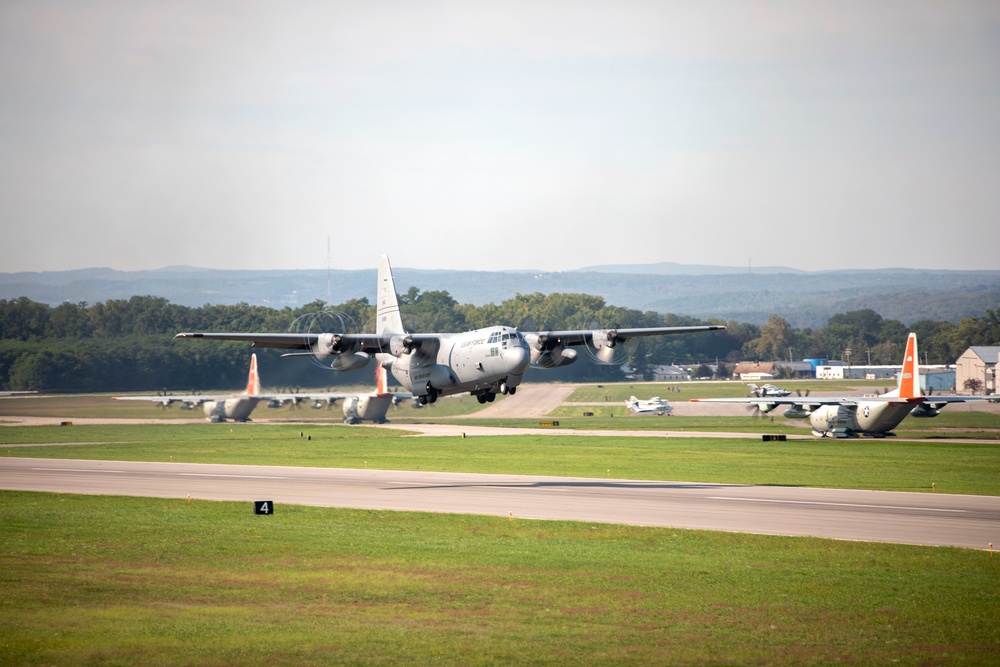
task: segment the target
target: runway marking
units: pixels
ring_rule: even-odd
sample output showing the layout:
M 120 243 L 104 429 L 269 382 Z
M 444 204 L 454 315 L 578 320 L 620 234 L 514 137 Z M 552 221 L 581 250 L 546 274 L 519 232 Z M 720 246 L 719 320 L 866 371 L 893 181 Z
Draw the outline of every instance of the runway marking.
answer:
M 726 497 L 708 497 L 708 499 L 749 502 L 785 504 L 814 505 L 840 507 L 871 508 L 876 509 L 916 510 L 920 511 L 950 513 L 967 513 L 967 510 L 917 507 L 845 503 L 814 501 L 804 501 L 769 499 L 761 499 Z
M 212 477 L 231 478 L 262 479 L 269 479 L 282 480 L 287 478 L 278 476 L 250 475 L 202 473 L 179 473 L 180 476 Z
M 66 468 L 51 468 L 38 467 L 30 469 L 34 471 L 57 471 L 80 472 L 112 473 L 117 474 L 125 474 L 127 471 L 119 470 L 84 469 Z

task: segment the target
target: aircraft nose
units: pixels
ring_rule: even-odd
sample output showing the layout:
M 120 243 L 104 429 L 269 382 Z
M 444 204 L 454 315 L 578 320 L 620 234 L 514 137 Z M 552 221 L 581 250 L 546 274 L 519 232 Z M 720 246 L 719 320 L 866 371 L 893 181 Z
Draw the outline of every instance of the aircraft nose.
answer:
M 526 369 L 530 361 L 530 355 L 528 349 L 523 346 L 508 348 L 505 354 L 505 358 L 509 360 L 515 368 L 514 373 L 519 374 Z

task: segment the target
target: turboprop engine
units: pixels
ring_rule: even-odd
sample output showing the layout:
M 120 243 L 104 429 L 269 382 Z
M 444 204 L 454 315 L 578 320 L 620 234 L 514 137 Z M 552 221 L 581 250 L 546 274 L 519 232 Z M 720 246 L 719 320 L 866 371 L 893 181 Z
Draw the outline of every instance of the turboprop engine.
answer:
M 558 347 L 551 350 L 540 351 L 533 348 L 531 350 L 531 365 L 543 368 L 551 368 L 570 365 L 577 360 L 578 355 L 575 350 Z
M 616 345 L 618 341 L 618 334 L 616 330 L 595 331 L 592 338 L 596 359 L 605 364 L 610 364 L 614 357 Z
M 342 336 L 338 334 L 325 333 L 318 336 L 316 343 L 312 347 L 312 352 L 317 357 L 333 357 L 330 365 L 333 370 L 342 371 L 356 370 L 365 366 L 370 360 L 371 356 L 364 352 L 357 351 L 355 346 L 345 343 Z
M 812 412 L 803 406 L 795 404 L 783 412 L 783 416 L 792 419 L 803 419 L 809 417 Z
M 941 413 L 938 405 L 925 404 L 919 404 L 911 410 L 910 415 L 917 418 L 926 418 L 935 417 Z
M 559 339 L 551 340 L 548 334 L 542 333 L 538 334 L 530 333 L 524 335 L 530 351 L 530 362 L 532 366 L 543 368 L 551 368 L 570 365 L 577 360 L 578 355 L 575 350 L 565 347 Z

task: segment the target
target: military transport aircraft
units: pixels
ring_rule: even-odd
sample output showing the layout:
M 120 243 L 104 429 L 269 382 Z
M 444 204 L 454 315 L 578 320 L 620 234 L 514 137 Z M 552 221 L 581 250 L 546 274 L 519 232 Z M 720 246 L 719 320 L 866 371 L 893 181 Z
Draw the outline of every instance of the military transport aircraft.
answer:
M 436 402 L 437 397 L 469 392 L 482 403 L 495 400 L 497 394 L 514 394 L 529 364 L 541 368 L 565 366 L 578 360 L 577 345 L 589 350 L 599 362 L 610 363 L 614 357 L 615 347 L 635 337 L 698 332 L 725 329 L 722 325 L 647 328 L 538 331 L 520 331 L 515 327 L 497 326 L 461 333 L 407 333 L 404 329 L 388 256 L 382 255 L 379 263 L 377 286 L 376 333 L 180 333 L 175 337 L 247 341 L 255 346 L 293 350 L 284 356 L 304 355 L 329 360 L 333 370 L 352 370 L 363 367 L 373 357 L 423 404 Z
M 640 414 L 651 413 L 659 416 L 672 414 L 672 409 L 668 402 L 663 400 L 659 397 L 653 397 L 648 400 L 641 400 L 632 395 L 625 403 L 630 412 L 634 414 Z
M 378 368 L 376 391 L 371 393 L 306 392 L 300 393 L 261 393 L 257 359 L 255 353 L 251 358 L 246 389 L 241 393 L 217 396 L 192 395 L 118 396 L 113 400 L 136 400 L 156 402 L 167 408 L 174 403 L 180 403 L 181 410 L 191 410 L 202 405 L 206 419 L 214 423 L 221 423 L 230 420 L 240 422 L 250 421 L 250 415 L 261 401 L 265 401 L 268 407 L 277 408 L 290 403 L 297 405 L 302 402 L 311 402 L 313 408 L 328 407 L 343 399 L 344 423 L 355 424 L 367 419 L 376 423 L 385 423 L 388 408 L 413 395 L 407 392 L 389 392 L 386 385 L 385 372 Z
M 985 400 L 994 400 L 991 396 L 926 396 L 921 393 L 919 373 L 916 334 L 910 333 L 907 340 L 903 364 L 896 389 L 882 394 L 849 397 L 817 397 L 813 396 L 736 398 L 691 399 L 695 402 L 725 402 L 755 404 L 761 412 L 767 413 L 782 404 L 790 407 L 783 413 L 786 418 L 809 419 L 815 436 L 842 438 L 864 436 L 879 438 L 896 435 L 891 431 L 909 415 L 922 418 L 935 417 L 949 403 Z
M 765 397 L 769 396 L 782 397 L 789 396 L 792 392 L 772 384 L 765 384 L 761 386 L 752 383 L 748 383 L 747 387 L 751 395 L 757 397 Z

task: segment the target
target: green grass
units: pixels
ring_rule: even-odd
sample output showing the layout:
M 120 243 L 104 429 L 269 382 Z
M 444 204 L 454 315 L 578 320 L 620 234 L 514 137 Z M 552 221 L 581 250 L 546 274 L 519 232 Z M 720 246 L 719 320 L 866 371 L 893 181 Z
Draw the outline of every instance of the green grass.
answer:
M 0 552 L 0 665 L 275 665 L 298 664 L 416 665 L 719 664 L 995 664 L 999 653 L 1000 559 L 978 551 L 575 523 L 285 506 L 269 517 L 252 516 L 249 504 L 0 492 L 3 548 Z
M 198 425 L 112 425 L 60 427 L 6 427 L 0 430 L 3 443 L 88 442 L 104 444 L 5 448 L 0 443 L 0 455 L 27 457 L 368 468 L 668 480 L 929 492 L 933 483 L 937 492 L 1000 496 L 1000 444 L 857 439 L 763 442 L 758 439 L 640 437 L 549 435 L 454 437 L 405 437 L 402 431 L 366 427 L 245 424 L 231 425 Z
M 693 381 L 691 382 L 659 383 L 611 383 L 600 385 L 586 385 L 577 388 L 566 401 L 571 402 L 616 402 L 620 405 L 632 395 L 644 400 L 656 395 L 668 401 L 687 400 L 691 398 L 715 398 L 748 397 L 749 391 L 744 383 L 737 381 Z M 882 380 L 861 380 L 839 381 L 817 380 L 774 381 L 778 385 L 793 392 L 818 391 L 828 394 L 859 395 L 881 391 L 884 387 L 893 385 L 892 381 Z

